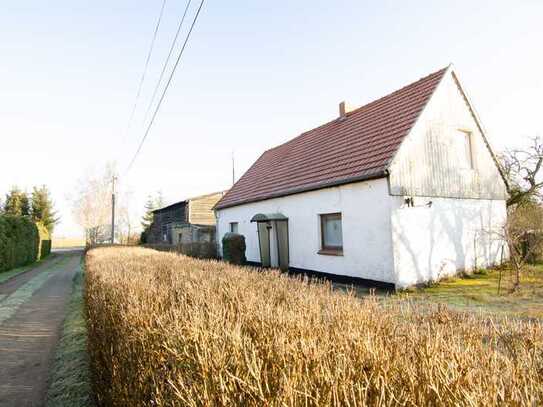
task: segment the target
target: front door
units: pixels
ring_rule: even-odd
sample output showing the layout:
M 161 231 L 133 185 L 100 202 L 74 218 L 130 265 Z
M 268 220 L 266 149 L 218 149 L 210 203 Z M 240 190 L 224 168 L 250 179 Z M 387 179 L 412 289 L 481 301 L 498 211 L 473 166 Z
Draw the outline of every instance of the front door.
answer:
M 278 265 L 281 270 L 287 271 L 289 267 L 289 250 L 288 227 L 288 220 L 278 220 L 273 222 L 274 223 L 276 240 L 277 253 Z
M 258 233 L 261 261 L 262 267 L 279 267 L 282 271 L 287 271 L 289 267 L 289 249 L 288 226 L 288 220 L 275 220 L 271 221 L 260 221 L 257 223 L 258 227 Z
M 262 267 L 271 267 L 270 238 L 270 232 L 271 226 L 269 222 L 259 222 L 257 223 L 260 254 Z

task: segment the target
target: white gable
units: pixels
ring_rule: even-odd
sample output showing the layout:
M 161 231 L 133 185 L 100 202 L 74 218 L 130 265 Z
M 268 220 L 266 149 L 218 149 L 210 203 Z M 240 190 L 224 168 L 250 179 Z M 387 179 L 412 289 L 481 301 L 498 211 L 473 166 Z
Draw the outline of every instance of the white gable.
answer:
M 477 120 L 451 66 L 445 75 L 410 133 L 406 138 L 389 166 L 390 178 L 390 191 L 392 195 L 489 199 L 507 199 L 505 184 Z

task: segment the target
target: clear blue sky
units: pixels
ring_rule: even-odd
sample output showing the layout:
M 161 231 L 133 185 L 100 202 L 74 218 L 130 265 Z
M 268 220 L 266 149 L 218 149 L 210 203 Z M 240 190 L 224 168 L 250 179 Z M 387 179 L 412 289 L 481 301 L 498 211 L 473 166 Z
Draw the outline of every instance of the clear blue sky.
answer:
M 453 62 L 482 119 L 495 149 L 521 144 L 522 138 L 542 133 L 543 56 L 543 2 L 539 1 L 394 1 L 374 2 L 352 1 L 295 1 L 289 2 L 208 0 L 154 127 L 132 171 L 120 181 L 134 193 L 130 206 L 137 215 L 147 194 L 161 189 L 169 202 L 230 186 L 230 154 L 235 149 L 238 176 L 264 151 L 334 117 L 341 99 L 359 106 Z M 122 176 L 142 134 L 141 119 L 186 2 L 169 0 L 131 134 L 123 138 L 161 1 L 56 1 L 3 1 L 0 17 L 0 138 L 0 194 L 14 184 L 30 189 L 33 184 L 49 184 L 63 219 L 57 233 L 70 236 L 79 232 L 72 219 L 67 198 L 84 172 L 117 158 Z

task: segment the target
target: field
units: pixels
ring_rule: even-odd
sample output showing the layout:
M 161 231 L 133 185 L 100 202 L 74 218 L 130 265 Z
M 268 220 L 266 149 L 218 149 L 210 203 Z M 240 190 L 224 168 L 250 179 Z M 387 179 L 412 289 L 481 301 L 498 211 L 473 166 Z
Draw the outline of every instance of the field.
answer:
M 57 238 L 53 237 L 52 244 L 52 248 L 55 249 L 61 249 L 72 248 L 85 247 L 86 241 L 85 243 L 85 238 L 67 238 L 61 237 Z
M 509 269 L 501 270 L 482 270 L 477 273 L 458 278 L 448 279 L 426 288 L 409 290 L 408 295 L 413 299 L 446 304 L 456 309 L 482 312 L 500 316 L 531 318 L 538 318 L 543 319 L 543 265 L 529 266 L 522 276 L 520 289 L 513 293 L 509 292 L 512 286 L 512 273 Z
M 369 296 L 361 299 L 352 292 L 344 293 L 333 289 L 330 284 L 297 279 L 280 274 L 137 248 L 100 248 L 87 253 L 86 292 L 90 359 L 94 391 L 101 405 L 119 406 L 176 405 L 198 406 L 211 405 L 227 406 L 362 405 L 541 405 L 543 401 L 543 327 L 539 321 L 493 319 L 449 310 L 445 306 L 422 305 L 398 298 L 379 299 Z

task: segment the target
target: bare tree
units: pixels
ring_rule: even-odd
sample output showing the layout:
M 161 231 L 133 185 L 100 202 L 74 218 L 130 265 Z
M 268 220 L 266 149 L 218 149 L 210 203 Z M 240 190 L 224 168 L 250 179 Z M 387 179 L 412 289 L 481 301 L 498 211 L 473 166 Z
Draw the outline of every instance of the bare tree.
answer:
M 520 286 L 521 275 L 527 263 L 530 262 L 543 245 L 543 209 L 538 203 L 524 203 L 526 204 L 516 206 L 508 211 L 508 217 L 501 236 L 508 246 L 510 262 L 514 273 L 513 284 L 513 291 L 517 290 Z
M 132 192 L 126 191 L 120 191 L 121 193 L 119 200 L 120 204 L 117 212 L 118 216 L 118 222 L 117 233 L 119 242 L 123 244 L 136 244 L 139 240 L 139 228 L 136 221 L 133 220 L 138 218 L 132 213 L 130 206 L 133 196 Z
M 543 164 L 543 141 L 538 137 L 533 137 L 529 147 L 525 149 L 518 149 L 508 150 L 502 154 L 500 158 L 504 175 L 508 181 L 507 190 L 509 197 L 506 203 L 508 207 L 530 201 L 541 201 L 541 190 L 543 186 L 543 181 L 541 172 Z
M 94 244 L 100 239 L 100 235 L 104 233 L 111 221 L 111 205 L 112 179 L 116 174 L 115 165 L 109 162 L 101 173 L 87 173 L 83 178 L 79 180 L 75 193 L 75 199 L 72 199 L 73 209 L 73 213 L 78 224 L 86 230 L 88 239 L 90 244 Z

